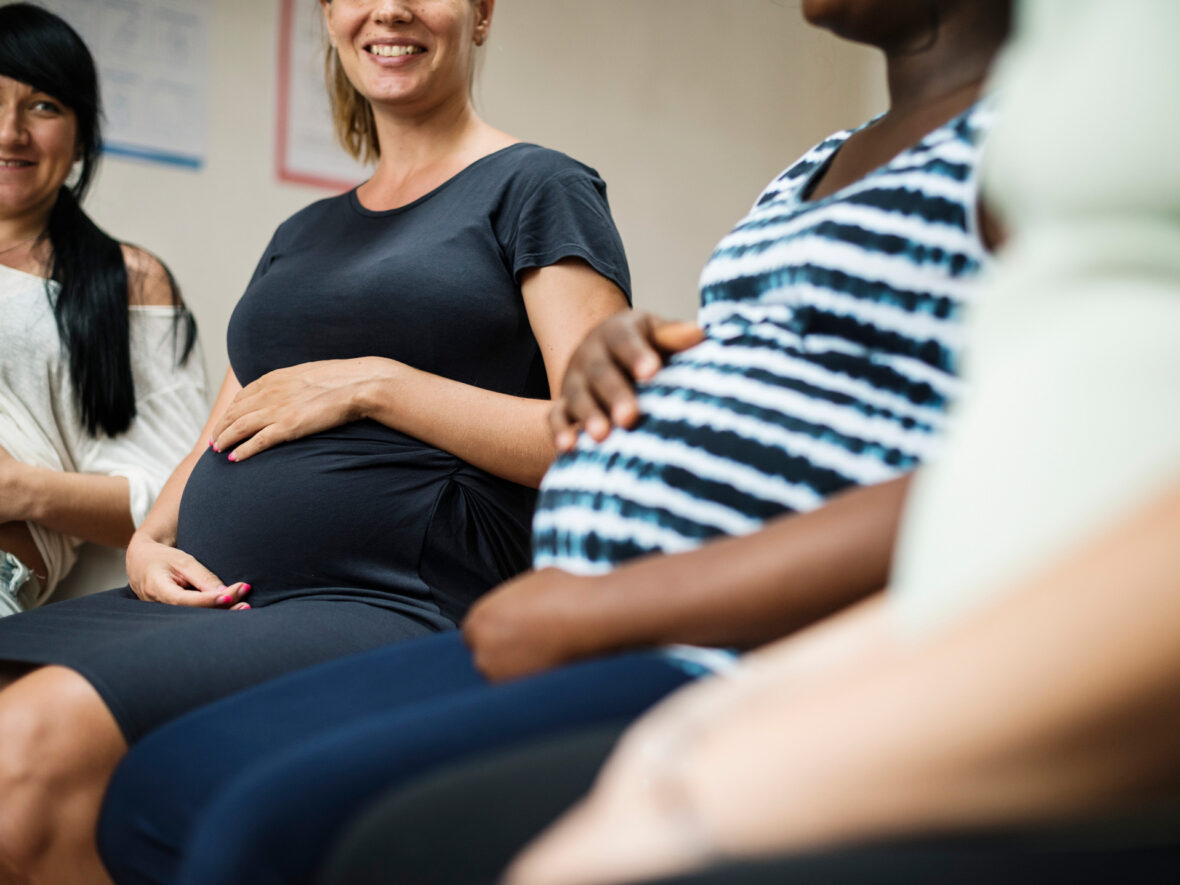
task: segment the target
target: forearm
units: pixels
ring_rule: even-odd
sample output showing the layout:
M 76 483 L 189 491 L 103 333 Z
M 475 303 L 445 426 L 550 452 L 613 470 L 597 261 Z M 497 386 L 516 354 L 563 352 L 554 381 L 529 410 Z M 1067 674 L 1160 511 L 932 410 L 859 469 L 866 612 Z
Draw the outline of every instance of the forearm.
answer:
M 752 535 L 717 540 L 689 553 L 647 558 L 622 566 L 588 587 L 580 606 L 590 641 L 600 650 L 673 642 L 750 648 L 792 633 L 879 590 L 887 580 L 893 545 L 909 480 L 907 476 L 883 484 L 851 490 L 813 512 L 779 518 Z
M 101 544 L 117 547 L 126 547 L 134 528 L 130 512 L 129 484 L 125 477 L 74 473 L 21 464 L 0 491 L 7 499 L 7 506 L 23 514 L 25 521 L 37 523 L 52 531 Z
M 690 784 L 695 802 L 711 816 L 723 846 L 746 853 L 903 833 L 1029 823 L 1103 812 L 1173 794 L 1180 785 L 1180 755 L 1174 741 L 1180 727 L 1180 703 L 1174 689 L 1180 674 L 1176 627 L 1180 620 L 1180 553 L 1173 541 L 1180 521 L 1180 488 L 1167 498 L 957 626 L 903 650 L 884 653 L 847 672 L 812 681 L 805 692 L 789 698 L 770 692 L 747 703 L 692 752 Z
M 554 455 L 547 422 L 550 400 L 536 400 L 496 393 L 415 369 L 394 361 L 373 358 L 370 379 L 360 388 L 359 409 L 361 415 L 378 421 L 446 451 L 490 473 L 528 486 L 537 486 Z
M 198 444 L 180 463 L 169 477 L 144 521 L 137 530 L 136 534 L 170 546 L 175 544 L 179 505 L 187 481 L 197 461 L 205 451 L 205 445 Z

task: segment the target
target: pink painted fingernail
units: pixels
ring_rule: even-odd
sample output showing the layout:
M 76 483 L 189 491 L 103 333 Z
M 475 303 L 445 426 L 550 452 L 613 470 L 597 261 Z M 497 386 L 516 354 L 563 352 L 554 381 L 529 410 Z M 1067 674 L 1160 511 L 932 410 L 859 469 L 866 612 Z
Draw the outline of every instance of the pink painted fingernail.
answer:
M 236 457 L 236 453 L 232 452 L 228 455 L 228 460 L 232 462 L 236 462 L 237 458 Z
M 217 603 L 222 605 L 227 604 L 233 602 L 233 596 L 228 593 L 224 595 L 217 598 Z
M 247 610 L 252 609 L 250 605 L 246 603 L 242 603 L 238 610 Z
M 249 583 L 242 583 L 241 588 L 239 595 L 243 596 L 247 594 L 251 591 L 252 587 Z

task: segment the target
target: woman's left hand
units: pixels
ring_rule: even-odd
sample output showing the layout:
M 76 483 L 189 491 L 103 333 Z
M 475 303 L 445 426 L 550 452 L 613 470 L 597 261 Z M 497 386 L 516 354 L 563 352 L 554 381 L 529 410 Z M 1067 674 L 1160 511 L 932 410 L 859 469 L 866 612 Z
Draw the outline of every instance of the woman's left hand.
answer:
M 218 452 L 232 450 L 228 458 L 237 463 L 281 443 L 300 438 L 366 417 L 362 394 L 370 382 L 388 376 L 393 361 L 372 357 L 354 359 L 309 362 L 267 373 L 243 388 L 222 415 L 212 434 L 210 445 Z

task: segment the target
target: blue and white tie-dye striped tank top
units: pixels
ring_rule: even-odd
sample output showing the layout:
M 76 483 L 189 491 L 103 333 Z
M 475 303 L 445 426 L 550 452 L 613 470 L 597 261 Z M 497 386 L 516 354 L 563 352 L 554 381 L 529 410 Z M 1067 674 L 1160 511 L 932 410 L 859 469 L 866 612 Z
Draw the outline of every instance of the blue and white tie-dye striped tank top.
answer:
M 746 217 L 720 243 L 702 272 L 699 322 L 707 334 L 704 342 L 676 356 L 649 382 L 638 387 L 642 418 L 632 431 L 615 429 L 601 445 L 582 434 L 574 451 L 559 458 L 543 480 L 533 527 L 534 564 L 590 575 L 641 554 L 689 550 L 715 535 L 749 533 L 780 513 L 810 510 L 846 487 L 881 482 L 914 467 L 930 453 L 959 385 L 953 373 L 963 339 L 962 309 L 970 299 L 972 279 L 987 259 L 977 224 L 975 172 L 982 134 L 993 115 L 984 102 L 955 118 L 859 181 L 815 202 L 803 197 L 851 131 L 838 133 L 816 146 L 767 187 Z

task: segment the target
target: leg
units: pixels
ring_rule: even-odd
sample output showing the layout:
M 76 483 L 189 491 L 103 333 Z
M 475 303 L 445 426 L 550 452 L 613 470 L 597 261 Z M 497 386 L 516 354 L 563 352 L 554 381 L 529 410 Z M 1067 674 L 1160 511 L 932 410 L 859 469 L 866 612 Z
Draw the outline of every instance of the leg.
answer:
M 327 885 L 377 885 L 396 880 L 425 885 L 443 885 L 496 882 L 515 854 L 548 825 L 589 791 L 599 770 L 622 732 L 623 726 L 607 726 L 515 747 L 508 751 L 480 756 L 392 791 L 347 827 L 317 881 Z M 462 851 L 453 850 L 461 833 Z
M 293 743 L 227 784 L 201 812 L 185 847 L 178 885 L 226 885 L 246 881 L 256 885 L 285 885 L 308 881 L 342 826 L 363 806 L 388 789 L 448 764 L 525 741 L 597 725 L 630 721 L 658 700 L 692 678 L 683 668 L 657 652 L 642 652 L 581 663 L 529 678 L 456 692 L 396 711 L 375 710 L 343 727 L 322 732 L 313 739 Z
M 250 774 L 275 755 L 378 712 L 388 713 L 487 683 L 471 664 L 471 656 L 457 631 L 396 644 L 305 669 L 237 693 L 161 726 L 135 745 L 114 776 L 103 805 L 98 831 L 99 850 L 113 876 L 121 883 L 172 883 L 177 879 L 182 850 L 193 827 L 220 790 Z
M 36 885 L 94 885 L 109 882 L 96 852 L 94 833 L 102 793 L 126 745 L 116 722 L 94 688 L 79 674 L 63 667 L 43 667 L 15 681 L 0 693 L 0 871 L 0 882 Z

